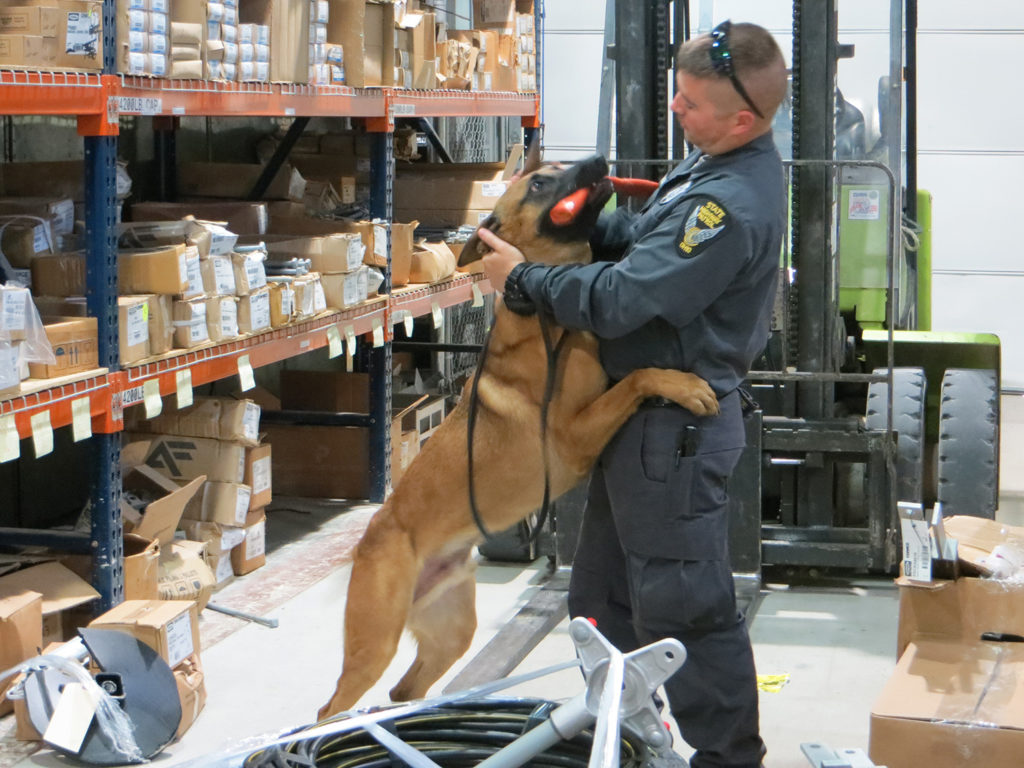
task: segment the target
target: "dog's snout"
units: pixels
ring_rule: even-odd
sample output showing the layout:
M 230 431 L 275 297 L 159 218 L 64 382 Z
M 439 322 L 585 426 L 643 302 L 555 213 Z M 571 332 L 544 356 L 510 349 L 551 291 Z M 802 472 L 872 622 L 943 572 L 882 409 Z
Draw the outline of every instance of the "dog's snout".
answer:
M 603 155 L 595 154 L 577 163 L 576 167 L 579 175 L 578 179 L 581 184 L 592 184 L 606 177 L 609 172 L 608 164 Z

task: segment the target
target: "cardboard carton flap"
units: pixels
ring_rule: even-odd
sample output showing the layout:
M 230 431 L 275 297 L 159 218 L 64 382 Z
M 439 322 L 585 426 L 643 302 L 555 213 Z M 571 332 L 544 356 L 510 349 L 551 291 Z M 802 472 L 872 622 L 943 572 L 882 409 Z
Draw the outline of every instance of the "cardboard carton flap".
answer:
M 89 602 L 99 597 L 99 593 L 89 584 L 60 563 L 48 562 L 17 571 L 0 578 L 0 591 L 6 592 L 20 590 L 35 591 L 43 595 L 42 611 L 45 616 Z
M 922 640 L 909 645 L 888 682 L 872 708 L 872 716 L 955 723 L 1024 730 L 1024 645 L 1009 643 L 962 643 Z
M 9 591 L 3 587 L 0 582 L 0 621 L 4 621 L 8 620 L 16 613 L 25 607 L 42 598 L 41 593 L 27 589 L 16 589 Z
M 174 532 L 188 503 L 202 486 L 206 479 L 204 474 L 181 487 L 150 467 L 143 465 L 133 469 L 125 479 L 125 487 L 139 488 L 147 486 L 151 489 L 167 489 L 164 496 L 148 504 L 142 517 L 133 532 L 138 536 L 159 542 L 162 552 L 169 549 L 174 537 Z
M 964 515 L 945 518 L 943 524 L 946 535 L 958 539 L 958 559 L 976 568 L 984 574 L 990 574 L 991 570 L 984 561 L 996 547 L 1002 544 L 1016 545 L 1024 550 L 1024 528 L 1012 526 L 986 519 Z

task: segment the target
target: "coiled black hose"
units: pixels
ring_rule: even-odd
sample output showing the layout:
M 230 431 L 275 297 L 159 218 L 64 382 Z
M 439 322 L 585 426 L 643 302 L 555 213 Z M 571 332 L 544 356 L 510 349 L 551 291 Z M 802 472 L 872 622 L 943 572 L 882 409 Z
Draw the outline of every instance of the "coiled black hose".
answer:
M 508 698 L 483 698 L 464 701 L 425 709 L 380 724 L 444 768 L 468 768 L 476 765 L 543 721 L 558 704 L 540 699 Z M 304 728 L 294 732 L 295 740 L 287 745 L 253 753 L 246 758 L 243 768 L 404 768 L 405 763 L 392 755 L 364 730 L 358 729 L 329 736 L 301 739 Z M 537 768 L 580 768 L 588 765 L 594 734 L 588 729 L 571 740 L 560 742 L 532 759 L 528 765 Z M 620 768 L 639 768 L 648 752 L 646 746 L 637 738 L 623 731 L 620 744 Z

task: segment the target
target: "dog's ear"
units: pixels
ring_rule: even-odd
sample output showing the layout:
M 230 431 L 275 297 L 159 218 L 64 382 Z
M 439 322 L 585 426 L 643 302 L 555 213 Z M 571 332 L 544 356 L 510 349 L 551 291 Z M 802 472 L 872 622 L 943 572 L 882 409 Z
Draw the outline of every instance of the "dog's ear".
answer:
M 464 246 L 460 254 L 458 262 L 458 267 L 464 267 L 479 260 L 491 250 L 481 241 L 475 231 Z M 497 234 L 500 228 L 500 222 L 496 215 L 491 213 L 479 226 Z
M 541 152 L 539 132 L 535 132 L 532 140 L 527 150 L 524 166 L 522 173 L 524 176 L 537 170 L 541 167 Z

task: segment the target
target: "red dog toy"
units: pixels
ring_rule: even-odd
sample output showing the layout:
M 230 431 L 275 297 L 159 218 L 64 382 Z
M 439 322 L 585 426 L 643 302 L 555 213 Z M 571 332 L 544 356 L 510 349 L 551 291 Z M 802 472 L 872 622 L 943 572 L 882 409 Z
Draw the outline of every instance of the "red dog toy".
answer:
M 552 209 L 550 214 L 551 222 L 558 226 L 565 226 L 571 223 L 584 205 L 590 193 L 590 188 L 582 188 L 559 201 Z M 659 183 L 645 179 L 609 177 L 615 190 L 619 194 L 630 196 L 650 196 L 657 188 Z

